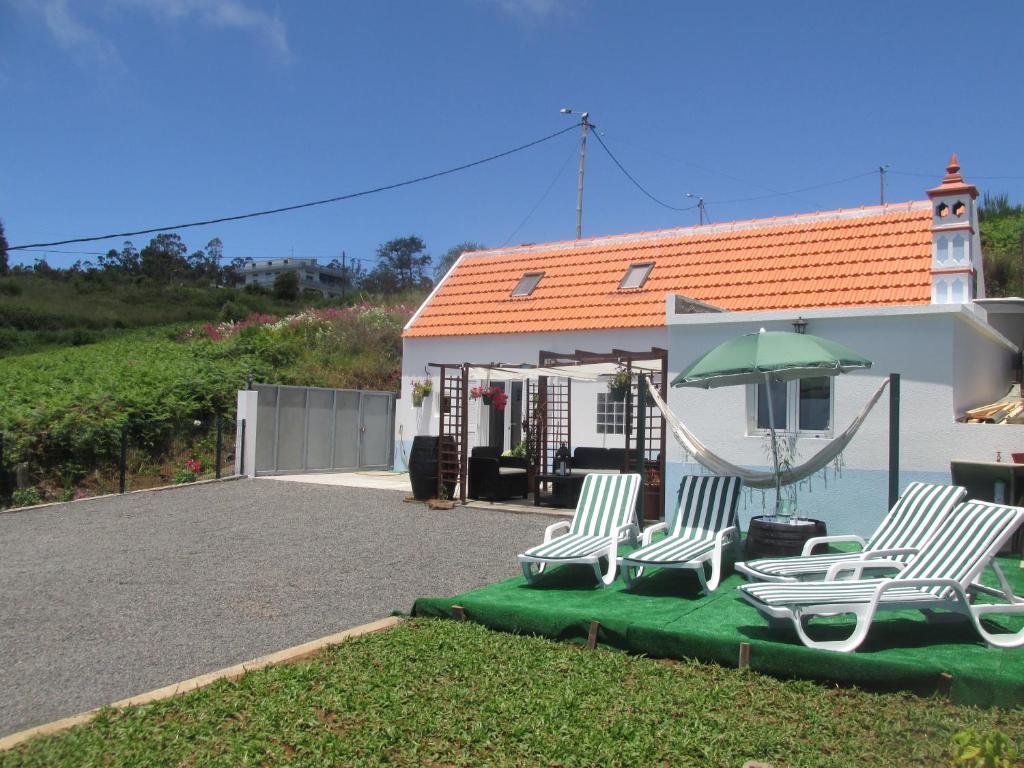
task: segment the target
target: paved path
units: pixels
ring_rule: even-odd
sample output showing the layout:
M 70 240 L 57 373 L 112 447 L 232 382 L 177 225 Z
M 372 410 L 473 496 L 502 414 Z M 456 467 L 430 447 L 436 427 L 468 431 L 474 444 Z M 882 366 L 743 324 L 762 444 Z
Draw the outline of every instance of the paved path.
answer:
M 475 509 L 431 512 L 421 505 L 402 503 L 402 492 L 298 484 L 257 478 L 82 502 L 0 516 L 0 736 L 380 618 L 395 610 L 408 611 L 417 595 L 451 595 L 515 574 L 515 554 L 539 539 L 550 517 Z

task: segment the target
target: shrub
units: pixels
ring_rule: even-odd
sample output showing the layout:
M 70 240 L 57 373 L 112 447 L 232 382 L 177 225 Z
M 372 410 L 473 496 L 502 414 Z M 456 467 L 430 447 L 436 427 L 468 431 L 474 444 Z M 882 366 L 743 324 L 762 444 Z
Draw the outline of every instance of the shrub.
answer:
M 221 322 L 229 322 L 234 323 L 243 320 L 250 314 L 250 310 L 244 305 L 236 301 L 229 300 L 224 302 L 219 311 L 218 318 Z
M 34 487 L 16 489 L 12 494 L 12 503 L 14 507 L 23 507 L 41 504 L 43 500 L 38 490 Z
M 12 280 L 0 280 L 0 294 L 11 296 L 17 296 L 22 294 L 22 287 Z

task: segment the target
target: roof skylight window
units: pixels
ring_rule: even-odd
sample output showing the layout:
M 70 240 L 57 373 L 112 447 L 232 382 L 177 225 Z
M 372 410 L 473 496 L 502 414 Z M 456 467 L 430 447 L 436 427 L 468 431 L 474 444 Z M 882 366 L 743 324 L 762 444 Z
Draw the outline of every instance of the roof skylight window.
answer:
M 543 272 L 527 272 L 522 277 L 511 293 L 512 297 L 523 296 L 529 296 L 534 291 L 544 274 Z
M 638 289 L 642 287 L 646 281 L 654 265 L 653 262 L 632 264 L 627 270 L 619 286 L 620 289 Z

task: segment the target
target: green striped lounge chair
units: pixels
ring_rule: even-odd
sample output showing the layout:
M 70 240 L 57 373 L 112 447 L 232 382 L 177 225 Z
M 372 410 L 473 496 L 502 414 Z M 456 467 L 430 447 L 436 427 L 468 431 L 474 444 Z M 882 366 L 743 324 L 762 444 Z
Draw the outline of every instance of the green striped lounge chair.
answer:
M 754 581 L 789 582 L 803 580 L 829 580 L 830 568 L 852 560 L 879 559 L 875 571 L 894 568 L 891 563 L 908 561 L 915 555 L 923 543 L 938 530 L 957 504 L 965 498 L 966 492 L 963 487 L 911 482 L 867 542 L 858 535 L 846 535 L 814 537 L 805 543 L 801 557 L 764 558 L 736 563 L 736 569 Z M 861 546 L 860 550 L 838 553 L 811 555 L 813 548 L 819 545 L 841 542 L 855 543 Z
M 739 531 L 736 525 L 737 508 L 742 482 L 737 476 L 685 476 L 681 485 L 677 512 L 669 534 L 657 541 L 652 540 L 656 533 L 668 531 L 668 523 L 662 523 L 645 528 L 641 548 L 619 559 L 627 589 L 632 588 L 648 567 L 694 570 L 704 594 L 716 589 L 721 581 L 723 553 L 728 547 L 734 549 L 739 542 Z M 705 563 L 710 563 L 710 578 L 705 575 Z
M 608 586 L 615 580 L 617 549 L 619 542 L 635 543 L 638 531 L 635 519 L 635 506 L 641 479 L 639 474 L 615 474 L 593 473 L 584 478 L 577 506 L 572 521 L 560 521 L 546 529 L 543 543 L 518 556 L 526 581 L 532 585 L 547 565 L 582 564 L 591 566 L 600 585 Z M 602 574 L 601 559 L 607 559 L 607 573 Z
M 741 595 L 774 625 L 791 621 L 801 641 L 808 647 L 843 652 L 853 651 L 862 643 L 876 614 L 883 610 L 921 610 L 927 617 L 933 611 L 946 609 L 969 619 L 985 642 L 994 647 L 1006 648 L 1024 646 L 1024 629 L 1015 632 L 992 632 L 981 621 L 988 614 L 1024 613 L 1024 600 L 1016 596 L 993 558 L 1024 520 L 1024 508 L 971 501 L 958 506 L 938 532 L 923 545 L 917 555 L 891 578 L 860 579 L 863 569 L 872 567 L 872 560 L 851 561 L 842 564 L 842 568 L 852 570 L 854 578 L 850 580 L 786 583 L 749 583 L 738 586 Z M 852 614 L 857 621 L 852 632 L 845 640 L 815 641 L 807 635 L 805 622 L 816 616 L 834 616 Z M 984 587 L 975 583 L 987 565 L 992 565 L 1001 588 Z M 1001 602 L 975 603 L 971 600 L 980 592 L 999 598 Z

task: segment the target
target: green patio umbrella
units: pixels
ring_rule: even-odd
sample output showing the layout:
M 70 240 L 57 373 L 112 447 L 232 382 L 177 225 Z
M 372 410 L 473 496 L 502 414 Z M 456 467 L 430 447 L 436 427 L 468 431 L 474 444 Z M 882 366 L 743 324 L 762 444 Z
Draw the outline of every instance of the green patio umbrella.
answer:
M 794 332 L 762 330 L 757 333 L 748 334 L 727 341 L 714 348 L 689 365 L 671 382 L 673 386 L 713 388 L 733 385 L 792 380 L 808 377 L 834 376 L 853 370 L 871 368 L 871 361 L 843 345 L 822 337 Z M 780 498 L 780 477 L 772 398 L 768 396 L 769 426 L 776 484 L 776 509 Z

